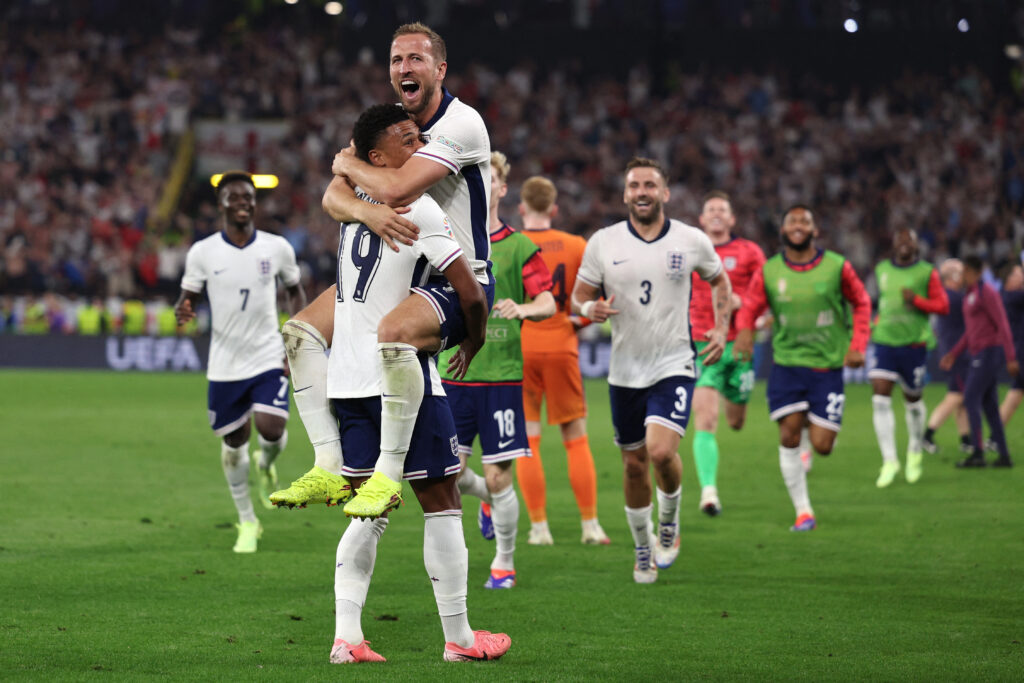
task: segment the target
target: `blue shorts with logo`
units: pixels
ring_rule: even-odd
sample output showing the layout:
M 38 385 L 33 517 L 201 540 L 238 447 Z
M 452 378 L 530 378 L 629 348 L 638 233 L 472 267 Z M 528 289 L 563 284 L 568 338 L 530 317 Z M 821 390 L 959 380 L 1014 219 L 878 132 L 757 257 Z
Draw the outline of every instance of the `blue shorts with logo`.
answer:
M 459 297 L 449 282 L 442 275 L 430 279 L 424 286 L 412 288 L 413 292 L 425 298 L 437 314 L 440 325 L 441 351 L 458 346 L 466 337 L 466 325 Z M 491 265 L 488 260 L 488 274 L 489 282 L 481 285 L 487 298 L 488 310 L 493 306 L 495 294 L 495 281 L 491 269 Z
M 457 383 L 445 381 L 444 385 L 451 407 L 458 436 L 460 454 L 471 455 L 473 441 L 479 434 L 483 463 L 497 463 L 531 455 L 526 432 L 521 383 L 482 384 Z
M 414 428 L 404 467 L 404 479 L 442 478 L 459 472 L 458 442 L 449 404 L 444 396 L 424 396 Z M 347 477 L 369 477 L 373 472 L 380 453 L 381 400 L 379 396 L 353 399 L 330 399 L 339 421 L 344 463 L 342 474 Z
M 609 385 L 610 403 L 616 444 L 624 450 L 636 450 L 645 445 L 647 424 L 658 424 L 674 431 L 683 436 L 689 421 L 692 398 L 696 377 L 674 376 L 660 380 L 652 386 L 640 389 Z
M 892 346 L 875 343 L 874 348 L 874 358 L 868 373 L 869 379 L 881 379 L 900 383 L 905 393 L 910 396 L 920 396 L 923 390 L 927 373 L 926 359 L 927 355 L 927 349 L 924 345 L 904 346 Z
M 788 415 L 799 412 L 807 412 L 811 423 L 839 432 L 845 399 L 842 368 L 821 370 L 811 368 L 774 365 L 770 373 L 767 388 L 767 399 L 771 419 L 777 421 Z
M 223 436 L 237 430 L 249 419 L 252 412 L 261 412 L 279 416 L 285 419 L 289 417 L 289 379 L 284 376 L 283 369 L 274 369 L 245 380 L 231 381 L 210 381 L 208 385 L 208 412 L 211 427 L 218 436 Z

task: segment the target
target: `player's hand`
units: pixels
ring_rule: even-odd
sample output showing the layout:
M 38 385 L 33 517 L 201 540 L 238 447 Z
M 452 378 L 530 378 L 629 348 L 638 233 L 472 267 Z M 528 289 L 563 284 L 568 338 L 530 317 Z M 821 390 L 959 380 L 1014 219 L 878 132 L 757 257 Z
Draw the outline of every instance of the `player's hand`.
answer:
M 368 228 L 383 239 L 388 246 L 395 252 L 399 251 L 396 241 L 409 246 L 413 245 L 414 241 L 418 239 L 419 228 L 413 223 L 403 216 L 410 211 L 409 207 L 399 207 L 394 209 L 383 204 L 374 204 L 366 203 L 366 207 L 361 207 L 363 222 Z
M 733 354 L 735 359 L 742 362 L 746 362 L 752 360 L 754 343 L 754 331 L 750 329 L 741 329 L 733 343 Z
M 464 378 L 468 370 L 470 363 L 480 349 L 478 345 L 467 338 L 460 344 L 459 349 L 450 357 L 448 365 L 448 373 L 456 380 L 460 380 Z
M 916 308 L 913 304 L 914 299 L 916 294 L 912 289 L 908 288 L 902 288 L 902 296 L 905 303 L 908 307 L 912 308 Z
M 178 327 L 185 325 L 196 317 L 196 313 L 192 309 L 191 300 L 186 299 L 174 309 L 176 319 Z
M 516 319 L 521 320 L 525 318 L 521 306 L 510 299 L 506 298 L 495 302 L 491 312 L 499 317 L 506 319 Z
M 726 341 L 726 333 L 716 329 L 710 329 L 704 336 L 709 343 L 705 347 L 698 355 L 703 357 L 703 365 L 708 366 L 714 364 L 721 358 L 725 349 Z
M 940 369 L 947 371 L 953 367 L 955 361 L 955 357 L 951 353 L 947 353 L 940 359 L 939 364 Z
M 1019 364 L 1017 360 L 1007 362 L 1007 370 L 1011 376 L 1016 377 L 1019 373 Z
M 343 149 L 336 154 L 332 163 L 332 174 L 339 176 L 348 176 L 349 164 L 357 160 L 354 146 L 351 142 L 349 146 Z
M 859 368 L 863 366 L 865 362 L 865 356 L 863 352 L 851 349 L 846 354 L 844 361 L 844 366 L 851 368 Z
M 620 311 L 612 307 L 615 296 L 614 294 L 606 300 L 602 298 L 595 300 L 595 304 L 590 311 L 589 319 L 593 322 L 598 323 L 602 323 L 607 320 L 610 316 L 618 314 Z

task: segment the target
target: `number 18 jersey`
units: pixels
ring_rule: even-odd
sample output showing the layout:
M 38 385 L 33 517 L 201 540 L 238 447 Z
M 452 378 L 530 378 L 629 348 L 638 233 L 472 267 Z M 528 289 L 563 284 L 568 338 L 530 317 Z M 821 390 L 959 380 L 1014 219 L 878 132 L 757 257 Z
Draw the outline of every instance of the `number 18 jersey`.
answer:
M 722 264 L 708 236 L 702 231 L 679 221 L 667 219 L 659 235 L 649 242 L 640 237 L 628 220 L 599 230 L 588 242 L 577 277 L 592 286 L 603 288 L 606 298 L 615 297 L 611 305 L 620 312 L 610 318 L 612 329 L 612 349 L 608 379 L 609 384 L 631 388 L 644 388 L 652 386 L 662 379 L 673 376 L 695 377 L 695 351 L 691 337 L 689 309 L 692 273 L 697 272 L 703 280 L 711 280 L 722 271 Z

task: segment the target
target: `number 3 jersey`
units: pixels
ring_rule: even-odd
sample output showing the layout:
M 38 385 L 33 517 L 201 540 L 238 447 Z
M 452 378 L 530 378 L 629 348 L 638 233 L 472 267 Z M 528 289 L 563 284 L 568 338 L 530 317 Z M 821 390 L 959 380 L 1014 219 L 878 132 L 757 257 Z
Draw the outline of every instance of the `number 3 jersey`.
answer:
M 399 252 L 392 251 L 381 238 L 364 225 L 357 223 L 343 223 L 340 227 L 334 333 L 328 367 L 328 397 L 333 398 L 363 398 L 379 395 L 382 369 L 377 348 L 377 328 L 382 318 L 410 295 L 410 288 L 424 284 L 434 268 L 442 272 L 464 253 L 453 235 L 448 218 L 435 201 L 426 194 L 409 205 L 410 212 L 403 216 L 420 228 L 419 236 L 412 246 L 399 245 Z M 426 362 L 429 376 L 427 395 L 444 396 L 435 362 Z
M 669 376 L 695 377 L 695 351 L 690 333 L 689 305 L 692 273 L 697 272 L 703 280 L 711 280 L 722 271 L 722 264 L 710 240 L 703 231 L 676 220 L 667 220 L 658 236 L 649 242 L 644 240 L 627 220 L 599 230 L 588 242 L 577 278 L 593 286 L 603 288 L 605 298 L 615 297 L 610 306 L 620 312 L 610 317 L 612 329 L 612 349 L 608 379 L 609 384 L 632 388 L 646 388 Z
M 276 277 L 280 276 L 284 286 L 289 287 L 299 284 L 300 274 L 293 248 L 283 237 L 257 230 L 248 243 L 240 247 L 229 241 L 225 233 L 219 232 L 194 243 L 188 252 L 181 288 L 198 294 L 206 287 L 211 309 L 212 334 L 206 378 L 212 381 L 235 381 L 250 378 L 267 371 L 283 367 L 284 349 L 278 326 Z

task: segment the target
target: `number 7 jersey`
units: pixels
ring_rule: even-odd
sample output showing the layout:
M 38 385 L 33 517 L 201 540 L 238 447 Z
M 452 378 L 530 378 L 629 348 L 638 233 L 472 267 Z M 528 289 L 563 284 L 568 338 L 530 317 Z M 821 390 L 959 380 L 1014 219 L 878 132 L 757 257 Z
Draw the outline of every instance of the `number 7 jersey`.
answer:
M 702 230 L 668 218 L 658 236 L 649 242 L 640 237 L 629 221 L 622 221 L 598 231 L 588 242 L 577 278 L 603 290 L 605 298 L 616 297 L 611 305 L 620 312 L 610 318 L 612 329 L 612 349 L 608 380 L 611 385 L 633 388 L 647 388 L 667 377 L 676 376 L 695 377 L 695 351 L 690 331 L 689 305 L 692 273 L 696 271 L 703 280 L 711 280 L 722 271 L 722 264 L 710 240 Z

